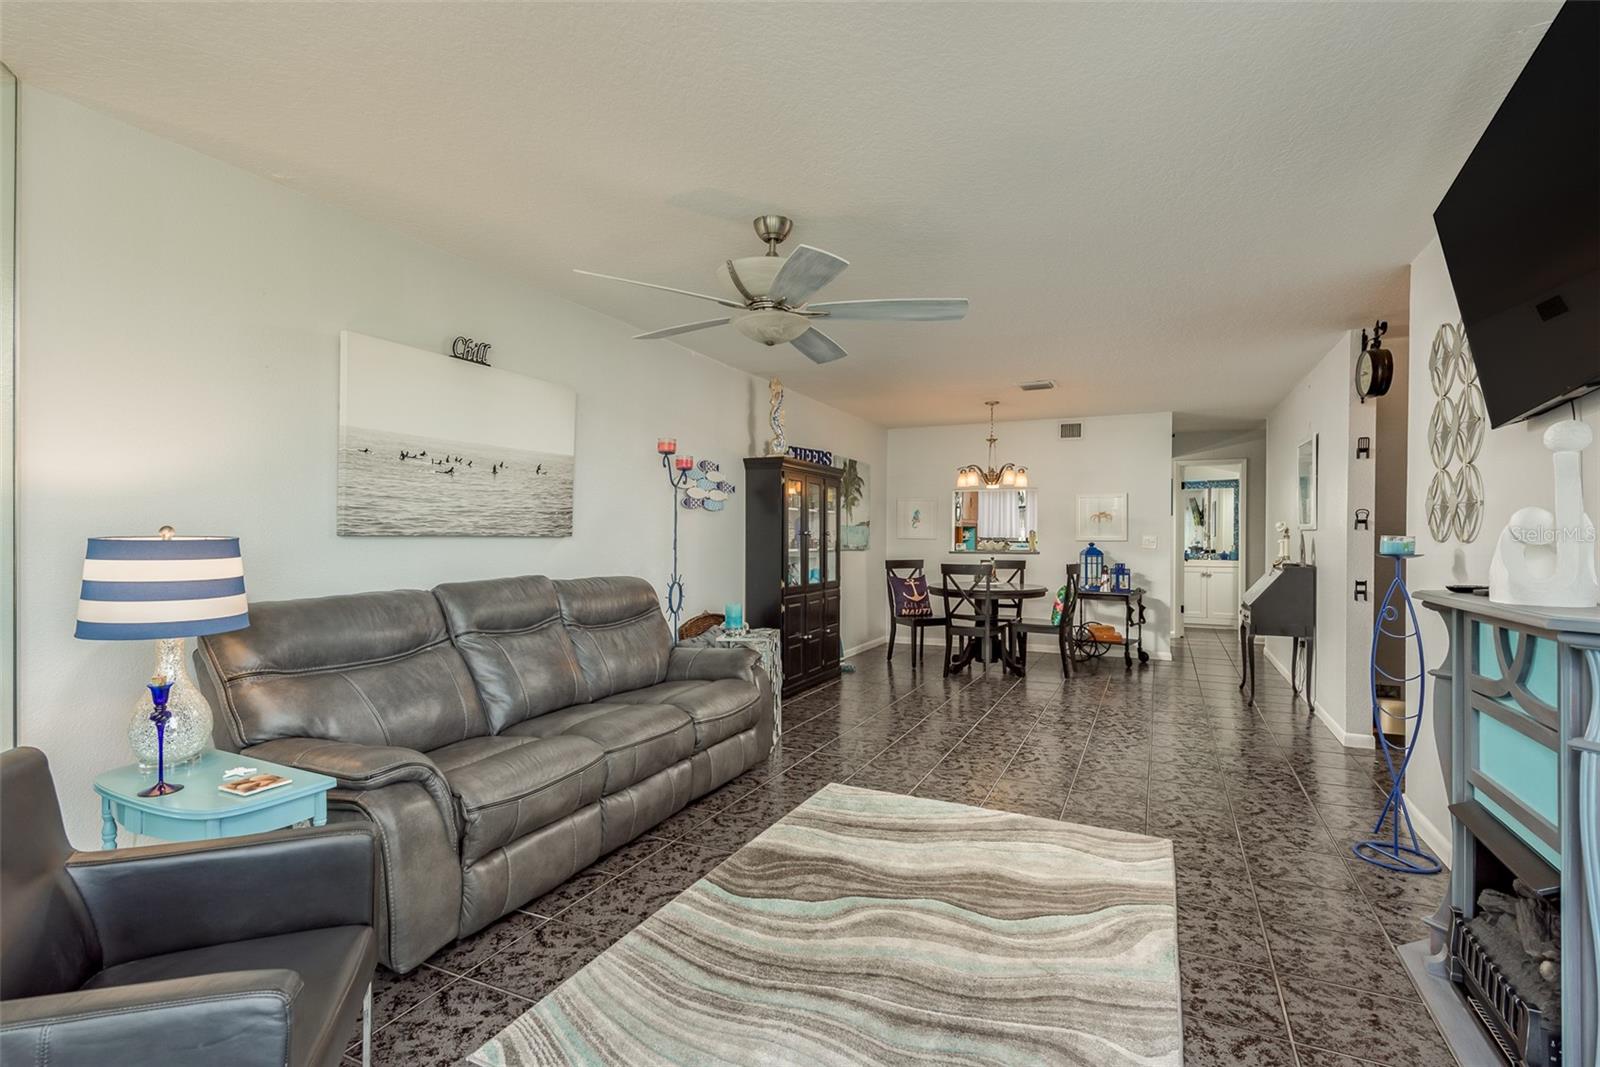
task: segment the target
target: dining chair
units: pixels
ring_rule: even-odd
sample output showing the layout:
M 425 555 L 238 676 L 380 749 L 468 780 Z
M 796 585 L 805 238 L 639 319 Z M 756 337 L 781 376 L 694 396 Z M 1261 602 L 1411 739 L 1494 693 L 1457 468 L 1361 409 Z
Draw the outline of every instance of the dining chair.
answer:
M 1027 637 L 1029 633 L 1055 635 L 1062 660 L 1062 672 L 1065 679 L 1071 679 L 1071 666 L 1076 654 L 1075 621 L 1079 587 L 1079 563 L 1066 564 L 1066 581 L 1060 594 L 1061 610 L 1056 622 L 1044 619 L 1014 619 L 1010 625 L 1013 655 L 1025 665 L 1027 654 Z
M 941 564 L 941 571 L 945 618 L 945 675 L 969 667 L 978 643 L 984 639 L 987 624 L 987 635 L 1004 643 L 1009 641 L 1009 621 L 995 619 L 992 610 L 994 601 L 978 597 L 978 591 L 991 584 L 994 576 L 993 566 L 988 563 L 973 564 Z M 984 672 L 992 656 L 992 649 L 984 649 Z
M 914 668 L 925 660 L 926 635 L 928 628 L 945 626 L 945 617 L 932 611 L 922 559 L 893 559 L 885 561 L 887 591 L 890 610 L 890 622 L 887 661 L 892 663 L 898 625 L 908 626 L 912 629 L 911 655 Z M 904 602 L 916 598 L 919 594 L 912 588 L 920 579 L 921 585 L 920 595 L 923 602 L 930 602 L 927 614 L 903 614 Z
M 991 561 L 995 572 L 994 578 L 996 586 L 1008 586 L 1021 589 L 1025 584 L 1025 575 L 1027 560 L 1002 559 Z M 1020 620 L 1023 615 L 1023 598 L 1019 598 L 997 601 L 996 613 L 1001 619 Z

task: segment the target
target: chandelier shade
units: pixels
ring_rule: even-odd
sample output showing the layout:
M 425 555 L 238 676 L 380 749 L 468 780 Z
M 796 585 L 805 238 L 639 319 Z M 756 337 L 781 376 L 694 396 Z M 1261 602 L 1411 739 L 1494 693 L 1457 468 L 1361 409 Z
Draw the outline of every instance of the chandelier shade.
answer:
M 995 463 L 995 446 L 998 439 L 995 433 L 995 409 L 999 401 L 985 401 L 990 413 L 990 426 L 987 440 L 988 450 L 988 465 L 969 464 L 957 470 L 956 485 L 957 489 L 982 488 L 1025 488 L 1029 486 L 1027 468 L 1009 462 L 997 467 Z

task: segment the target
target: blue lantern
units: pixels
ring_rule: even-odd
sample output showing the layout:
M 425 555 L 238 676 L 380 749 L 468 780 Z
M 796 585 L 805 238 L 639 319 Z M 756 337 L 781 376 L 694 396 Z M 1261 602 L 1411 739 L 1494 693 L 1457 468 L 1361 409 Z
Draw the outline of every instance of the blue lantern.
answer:
M 1095 590 L 1101 588 L 1104 578 L 1104 553 L 1091 542 L 1080 554 L 1080 588 Z
M 1110 574 L 1112 592 L 1129 592 L 1131 588 L 1131 571 L 1127 564 L 1122 562 L 1118 562 L 1112 565 Z

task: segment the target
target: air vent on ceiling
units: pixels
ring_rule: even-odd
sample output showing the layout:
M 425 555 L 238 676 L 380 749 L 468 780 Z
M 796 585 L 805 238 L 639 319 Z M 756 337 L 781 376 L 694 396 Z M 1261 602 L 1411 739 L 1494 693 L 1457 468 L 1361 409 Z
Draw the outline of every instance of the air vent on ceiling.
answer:
M 1061 423 L 1059 426 L 1060 437 L 1063 439 L 1078 439 L 1082 437 L 1082 424 L 1077 422 L 1070 423 Z
M 1023 391 L 1044 391 L 1054 389 L 1056 384 L 1054 380 L 1050 379 L 1039 379 L 1020 383 L 1019 388 Z

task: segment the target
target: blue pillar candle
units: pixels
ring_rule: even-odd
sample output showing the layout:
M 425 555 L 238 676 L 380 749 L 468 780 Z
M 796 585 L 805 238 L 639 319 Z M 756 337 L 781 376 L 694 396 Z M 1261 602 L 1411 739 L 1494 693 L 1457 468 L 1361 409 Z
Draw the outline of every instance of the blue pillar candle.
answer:
M 736 603 L 727 603 L 724 609 L 724 627 L 729 630 L 742 630 L 744 623 L 742 604 Z

